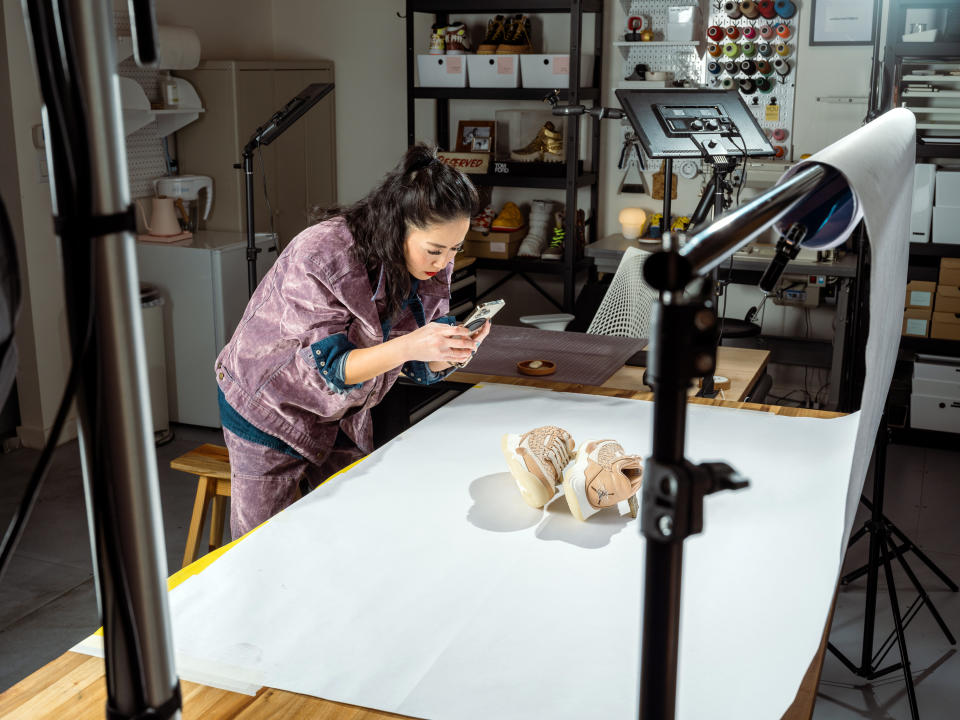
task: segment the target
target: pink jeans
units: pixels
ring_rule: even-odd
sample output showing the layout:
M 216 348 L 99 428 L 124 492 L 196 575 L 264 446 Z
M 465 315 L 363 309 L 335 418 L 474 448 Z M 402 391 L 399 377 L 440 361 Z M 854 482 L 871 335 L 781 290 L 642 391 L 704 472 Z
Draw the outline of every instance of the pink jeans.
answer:
M 297 458 L 274 449 L 245 440 L 225 428 L 223 432 L 231 464 L 231 512 L 230 523 L 232 539 L 238 538 L 293 503 L 302 495 L 320 485 L 332 475 L 364 455 L 342 432 L 338 433 L 336 444 L 329 452 L 321 465 L 315 465 L 304 458 Z

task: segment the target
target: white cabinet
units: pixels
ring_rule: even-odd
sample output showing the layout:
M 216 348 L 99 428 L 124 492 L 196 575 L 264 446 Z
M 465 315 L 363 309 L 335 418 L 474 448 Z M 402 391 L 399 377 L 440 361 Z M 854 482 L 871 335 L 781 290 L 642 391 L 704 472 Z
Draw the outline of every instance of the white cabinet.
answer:
M 245 231 L 244 177 L 233 165 L 241 161 L 241 151 L 258 127 L 267 123 L 273 114 L 311 83 L 334 82 L 333 64 L 328 61 L 297 61 L 204 61 L 194 70 L 179 72 L 195 88 L 206 110 L 199 119 L 176 133 L 178 158 L 182 173 L 206 175 L 214 178 L 214 205 L 205 226 L 208 230 Z M 272 143 L 262 149 L 262 165 L 259 151 L 254 156 L 254 207 L 256 232 L 270 232 L 270 219 L 264 197 L 262 171 L 266 173 L 267 189 L 274 216 L 274 228 L 283 247 L 307 225 L 307 209 L 314 204 L 330 206 L 336 202 L 336 158 L 334 104 L 334 93 L 330 93 Z
M 158 287 L 164 299 L 164 336 L 169 413 L 170 421 L 210 427 L 220 427 L 214 364 L 220 351 L 232 336 L 247 304 L 246 239 L 244 233 L 203 231 L 195 234 L 192 242 L 183 245 L 146 242 L 137 242 L 140 281 Z M 276 244 L 270 234 L 257 234 L 256 245 L 263 250 L 258 256 L 258 280 L 262 278 L 277 257 L 276 253 L 268 250 Z

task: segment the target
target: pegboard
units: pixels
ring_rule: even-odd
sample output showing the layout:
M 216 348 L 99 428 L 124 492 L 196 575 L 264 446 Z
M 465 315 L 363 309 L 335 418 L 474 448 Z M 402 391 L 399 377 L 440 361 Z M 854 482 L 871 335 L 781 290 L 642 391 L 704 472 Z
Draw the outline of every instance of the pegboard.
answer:
M 645 64 L 650 72 L 670 72 L 673 80 L 687 80 L 699 84 L 702 70 L 699 51 L 703 48 L 705 43 L 699 37 L 689 42 L 664 42 L 663 36 L 668 20 L 667 7 L 700 6 L 699 0 L 620 0 L 626 17 L 639 16 L 644 17 L 644 28 L 648 27 L 654 31 L 656 39 L 651 42 L 623 42 L 625 27 L 618 31 L 616 45 L 620 48 L 625 60 L 623 67 L 623 79 L 630 74 L 637 64 Z
M 772 145 L 783 148 L 783 155 L 775 160 L 787 162 L 793 159 L 792 131 L 797 67 L 797 47 L 801 0 L 791 0 L 796 11 L 791 18 L 784 18 L 776 14 L 771 20 L 760 16 L 750 19 L 743 15 L 734 20 L 723 10 L 725 3 L 720 0 L 707 0 L 711 10 L 704 31 L 705 35 L 711 25 L 725 30 L 730 26 L 736 26 L 741 35 L 733 40 L 725 35 L 719 44 L 708 38 L 707 43 L 723 45 L 734 43 L 742 49 L 744 43 L 751 42 L 756 46 L 765 42 L 771 49 L 770 57 L 761 57 L 759 50 L 751 57 L 746 57 L 741 50 L 735 58 L 730 58 L 721 52 L 720 57 L 713 57 L 707 52 L 703 56 L 701 81 L 705 87 L 721 88 L 724 78 L 731 78 L 737 83 L 744 78 L 750 78 L 755 81 L 764 76 L 757 72 L 748 76 L 738 67 L 745 60 L 765 60 L 770 63 L 780 59 L 788 64 L 789 72 L 782 76 L 773 70 L 766 78 L 772 83 L 772 90 L 766 93 L 756 91 L 749 93 L 741 91 L 741 95 L 752 111 L 760 126 L 771 140 Z M 761 26 L 773 27 L 780 24 L 786 25 L 790 37 L 782 38 L 774 32 L 772 38 L 765 40 L 759 34 Z M 737 71 L 732 75 L 722 68 L 718 74 L 709 73 L 708 66 L 712 62 L 724 63 L 731 60 L 738 65 Z M 779 55 L 773 47 L 781 43 L 787 45 L 788 53 L 784 56 Z M 742 31 L 746 28 L 753 28 L 758 34 L 753 38 L 745 38 Z M 787 133 L 783 139 L 772 135 L 778 131 Z
M 128 179 L 132 198 L 149 197 L 154 194 L 153 180 L 167 175 L 167 168 L 163 145 L 163 138 L 159 135 L 156 121 L 152 121 L 142 128 L 125 137 L 127 155 Z M 132 79 L 142 87 L 151 104 L 160 103 L 160 76 L 162 71 L 146 68 L 140 68 L 131 56 L 117 65 L 118 75 Z M 118 11 L 113 14 L 116 35 L 129 35 L 131 27 L 127 12 Z

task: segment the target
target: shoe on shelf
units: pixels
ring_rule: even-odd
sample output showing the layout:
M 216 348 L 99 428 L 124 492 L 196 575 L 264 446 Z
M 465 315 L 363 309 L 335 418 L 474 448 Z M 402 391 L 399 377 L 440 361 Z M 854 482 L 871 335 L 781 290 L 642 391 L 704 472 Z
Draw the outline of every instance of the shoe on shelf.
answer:
M 541 254 L 541 259 L 548 260 L 563 260 L 565 234 L 564 223 L 564 214 L 562 210 L 556 212 L 554 226 L 552 230 L 552 234 L 546 249 Z
M 572 459 L 575 445 L 570 433 L 556 426 L 542 426 L 520 435 L 514 434 L 505 434 L 501 441 L 501 448 L 511 473 L 525 502 L 533 508 L 542 508 L 556 493 L 563 476 L 564 469 Z
M 493 220 L 496 216 L 496 213 L 491 205 L 487 205 L 482 211 L 471 219 L 470 230 L 486 235 L 490 233 Z
M 585 213 L 583 209 L 578 209 L 576 215 L 576 236 L 578 256 L 582 256 L 584 251 L 586 241 L 585 224 Z
M 522 148 L 511 150 L 510 155 L 512 160 L 523 162 L 534 162 L 538 161 L 555 162 L 560 162 L 564 161 L 563 150 L 563 138 L 562 131 L 558 131 L 551 121 L 547 121 L 540 129 L 534 139 L 526 146 Z
M 526 16 L 518 14 L 507 19 L 504 39 L 497 48 L 496 54 L 527 54 L 533 52 L 531 37 L 531 20 Z
M 453 55 L 462 55 L 470 51 L 470 41 L 466 26 L 463 22 L 457 22 L 446 27 L 444 41 L 445 39 L 446 54 Z
M 431 28 L 431 34 L 428 54 L 433 55 L 440 55 L 445 54 L 445 45 L 446 25 L 440 24 L 434 24 Z
M 524 219 L 522 213 L 516 204 L 512 202 L 507 202 L 504 206 L 501 211 L 492 222 L 491 227 L 492 231 L 497 232 L 513 232 L 521 229 L 524 225 Z
M 505 19 L 503 15 L 498 15 L 488 21 L 485 37 L 478 47 L 476 52 L 478 55 L 495 54 L 499 46 L 505 39 Z
M 582 444 L 576 454 L 575 461 L 564 470 L 562 484 L 571 513 L 579 520 L 584 521 L 604 508 L 614 506 L 632 497 L 640 490 L 642 474 L 642 458 L 637 455 L 627 455 L 620 444 L 613 440 L 605 439 Z
M 553 202 L 546 200 L 534 200 L 531 204 L 529 219 L 529 229 L 527 234 L 521 242 L 517 254 L 522 257 L 539 257 L 547 245 L 549 232 L 553 214 Z

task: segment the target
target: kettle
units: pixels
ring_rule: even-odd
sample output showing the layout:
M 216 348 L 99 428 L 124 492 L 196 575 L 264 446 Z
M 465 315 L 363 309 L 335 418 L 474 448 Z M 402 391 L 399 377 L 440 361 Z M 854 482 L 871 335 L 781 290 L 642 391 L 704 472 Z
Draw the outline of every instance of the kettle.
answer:
M 154 188 L 157 195 L 174 198 L 175 203 L 182 213 L 180 224 L 183 231 L 197 232 L 201 220 L 205 221 L 209 216 L 213 200 L 213 181 L 211 177 L 198 175 L 184 175 L 159 178 L 154 181 Z M 203 212 L 201 217 L 199 196 L 202 190 L 206 195 Z
M 173 199 L 168 197 L 152 197 L 151 224 L 147 223 L 143 207 L 143 199 L 136 200 L 144 225 L 151 236 L 164 237 L 170 237 L 181 234 L 181 228 L 177 218 Z

